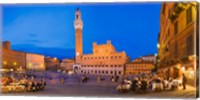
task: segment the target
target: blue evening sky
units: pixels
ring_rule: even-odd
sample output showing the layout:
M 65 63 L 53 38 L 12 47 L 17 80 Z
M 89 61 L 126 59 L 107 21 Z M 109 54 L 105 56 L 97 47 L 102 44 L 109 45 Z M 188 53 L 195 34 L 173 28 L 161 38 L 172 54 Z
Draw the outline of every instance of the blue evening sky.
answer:
M 84 53 L 92 53 L 92 44 L 95 40 L 99 44 L 106 43 L 106 40 L 111 40 L 117 51 L 124 51 L 133 59 L 139 57 L 143 55 L 154 54 L 158 52 L 156 46 L 158 37 L 159 29 L 160 11 L 161 7 L 161 3 L 156 3 L 151 2 L 147 3 L 126 3 L 122 4 L 118 3 L 102 4 L 97 4 L 93 3 L 87 4 L 42 4 L 38 5 L 34 4 L 18 5 L 2 5 L 3 13 L 3 32 L 2 37 L 3 41 L 7 40 L 11 42 L 11 47 L 15 50 L 36 53 L 43 54 L 47 56 L 57 57 L 61 59 L 64 58 L 71 58 L 75 55 L 74 51 L 75 47 L 75 32 L 73 24 L 75 15 L 74 14 L 77 7 L 79 7 L 82 13 L 82 19 L 84 24 L 83 29 L 83 41 Z

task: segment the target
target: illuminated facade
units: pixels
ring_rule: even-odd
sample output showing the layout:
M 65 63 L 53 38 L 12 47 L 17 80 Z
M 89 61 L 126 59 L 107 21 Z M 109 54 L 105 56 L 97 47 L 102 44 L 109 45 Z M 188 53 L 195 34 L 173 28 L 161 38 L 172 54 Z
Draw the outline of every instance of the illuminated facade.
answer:
M 197 16 L 197 10 L 196 8 L 197 2 L 193 2 L 183 3 L 179 2 L 175 3 L 169 2 L 167 3 L 163 3 L 162 6 L 160 17 L 160 32 L 159 36 L 158 53 L 159 62 L 158 67 L 159 72 L 163 73 L 164 72 L 169 77 L 171 77 L 181 79 L 182 75 L 182 73 L 185 73 L 188 79 L 188 82 L 190 82 L 194 83 L 196 75 L 196 64 L 197 58 L 196 54 L 197 54 L 195 47 L 196 48 L 195 42 L 198 40 L 198 34 L 196 26 Z
M 122 52 L 118 52 L 116 51 L 114 46 L 111 43 L 111 41 L 107 41 L 107 43 L 98 45 L 95 41 L 93 44 L 93 53 L 91 54 L 83 54 L 82 52 L 83 48 L 82 43 L 82 33 L 83 23 L 81 19 L 81 13 L 79 9 L 77 9 L 75 13 L 75 18 L 74 25 L 75 29 L 76 51 L 76 66 L 73 67 L 73 68 L 78 70 L 79 71 L 75 71 L 80 74 L 95 75 L 123 75 L 124 73 L 124 68 L 125 64 L 129 59 L 124 51 Z M 78 64 L 80 65 L 77 65 Z
M 146 74 L 151 73 L 153 68 L 154 68 L 154 64 L 151 62 L 129 62 L 131 63 L 127 63 L 126 66 L 126 75 L 138 74 L 145 73 Z
M 28 70 L 41 71 L 45 71 L 46 68 L 44 60 L 44 55 L 34 54 L 30 53 L 26 53 L 26 58 L 27 68 Z
M 82 33 L 83 23 L 81 17 L 81 13 L 79 9 L 80 8 L 78 8 L 75 13 L 74 27 L 75 29 L 75 44 L 76 48 L 75 46 L 76 63 L 79 63 L 81 59 L 81 57 L 83 53 L 81 52 L 83 52 L 82 37 Z
M 11 45 L 10 47 L 11 43 L 9 41 L 5 41 L 4 43 L 3 41 L 2 55 L 2 59 L 3 57 L 2 62 L 2 67 L 3 69 L 7 69 L 12 70 L 10 69 L 14 70 L 18 70 L 20 69 L 25 70 L 26 68 L 26 53 L 13 50 L 11 50 Z
M 59 69 L 60 64 L 60 60 L 56 58 L 48 57 L 43 58 L 45 59 L 46 70 L 57 71 L 58 67 Z
M 2 58 L 3 58 L 2 61 L 3 69 L 7 69 L 13 71 L 11 70 L 16 71 L 23 71 L 27 69 L 38 70 L 45 70 L 44 61 L 44 56 L 42 55 L 28 53 L 16 51 L 15 50 L 11 50 L 11 45 L 10 47 L 11 43 L 9 41 L 5 41 L 4 43 L 3 41 Z
M 127 63 L 129 59 L 128 58 L 125 52 L 116 52 L 115 48 L 111 43 L 111 41 L 107 41 L 107 42 L 108 43 L 104 44 L 97 45 L 97 43 L 93 43 L 93 54 L 86 54 L 82 55 L 80 63 L 82 65 L 81 69 L 81 73 L 84 74 L 107 75 L 123 75 L 124 73 L 124 69 L 125 63 Z
M 63 59 L 60 65 L 60 67 L 62 70 L 69 71 L 73 71 L 73 65 L 75 64 L 75 60 L 69 59 Z
M 125 70 L 126 75 L 138 74 L 145 73 L 147 74 L 152 72 L 152 69 L 155 67 L 156 57 L 155 55 L 146 55 L 148 56 L 143 56 L 139 58 L 134 59 L 132 62 L 127 63 L 125 67 L 126 67 Z
M 156 55 L 152 54 L 150 55 L 143 56 L 142 55 L 141 60 L 147 62 L 153 62 L 151 63 L 156 64 Z

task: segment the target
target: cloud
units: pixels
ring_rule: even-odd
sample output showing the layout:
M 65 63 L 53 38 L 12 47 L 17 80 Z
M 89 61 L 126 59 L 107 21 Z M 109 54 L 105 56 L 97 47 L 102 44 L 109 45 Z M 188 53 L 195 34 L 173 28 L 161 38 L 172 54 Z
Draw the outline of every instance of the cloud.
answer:
M 38 44 L 43 42 L 42 41 L 34 39 L 29 39 L 31 40 L 26 40 L 26 43 Z
M 36 38 L 37 36 L 37 34 L 30 34 L 29 36 L 33 38 Z
M 74 38 L 74 34 L 72 34 L 73 30 L 73 20 L 67 21 L 67 16 L 65 13 L 57 11 L 52 13 L 52 11 L 51 10 L 47 11 L 41 9 L 38 11 L 34 11 L 34 10 L 28 13 L 23 13 L 22 15 L 18 15 L 13 21 L 3 26 L 3 40 L 8 40 L 12 42 L 14 44 L 22 44 L 28 42 L 28 43 L 32 43 L 39 46 L 44 47 L 55 47 L 60 48 L 58 47 L 69 48 L 73 48 L 74 46 Z M 9 17 L 6 17 L 5 15 L 4 20 Z M 6 8 L 5 11 L 6 13 Z

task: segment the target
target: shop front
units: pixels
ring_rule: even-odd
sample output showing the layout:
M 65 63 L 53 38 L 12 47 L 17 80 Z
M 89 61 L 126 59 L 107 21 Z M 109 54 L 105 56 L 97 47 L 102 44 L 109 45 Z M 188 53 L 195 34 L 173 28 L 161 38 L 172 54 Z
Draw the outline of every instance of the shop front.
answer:
M 168 64 L 164 65 L 167 66 L 159 69 L 158 68 L 158 72 L 162 74 L 166 74 L 164 75 L 167 76 L 169 78 L 178 79 L 181 83 L 182 81 L 182 77 L 184 73 L 187 79 L 187 82 L 186 83 L 193 86 L 196 86 L 196 83 L 198 80 L 197 81 L 198 77 L 198 63 L 197 63 L 198 61 L 196 56 L 190 56 L 184 59 L 178 60 L 180 61 L 173 61 L 177 63 L 175 63 L 171 65 L 166 65 Z
M 184 73 L 187 79 L 187 83 L 190 85 L 195 86 L 196 84 L 195 85 L 196 81 L 196 68 L 194 67 L 196 67 L 194 63 L 195 62 L 190 62 L 188 63 L 183 63 L 182 66 L 182 73 Z

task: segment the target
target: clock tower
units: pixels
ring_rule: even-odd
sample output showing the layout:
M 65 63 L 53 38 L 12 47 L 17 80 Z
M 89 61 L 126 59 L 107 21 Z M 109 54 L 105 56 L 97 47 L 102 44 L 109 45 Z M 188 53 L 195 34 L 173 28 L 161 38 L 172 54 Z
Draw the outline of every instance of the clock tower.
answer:
M 83 49 L 82 40 L 82 33 L 83 23 L 81 17 L 81 13 L 79 9 L 80 8 L 77 8 L 75 14 L 74 26 L 75 30 L 75 51 L 76 59 L 76 63 L 79 63 L 82 55 L 83 53 L 82 54 Z

